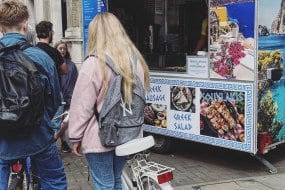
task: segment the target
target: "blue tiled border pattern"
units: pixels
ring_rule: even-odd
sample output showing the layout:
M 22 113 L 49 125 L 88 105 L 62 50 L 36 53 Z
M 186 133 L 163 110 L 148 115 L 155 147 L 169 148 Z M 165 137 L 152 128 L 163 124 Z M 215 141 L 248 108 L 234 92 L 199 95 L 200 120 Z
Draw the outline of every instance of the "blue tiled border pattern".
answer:
M 176 138 L 200 142 L 212 145 L 217 146 L 228 148 L 241 151 L 254 153 L 253 134 L 255 130 L 253 124 L 253 84 L 247 83 L 238 83 L 218 82 L 200 81 L 180 79 L 171 79 L 151 77 L 151 83 L 172 86 L 185 86 L 194 88 L 205 89 L 225 90 L 230 91 L 241 91 L 245 92 L 246 96 L 245 115 L 246 115 L 245 130 L 245 142 L 240 142 L 222 139 L 217 138 L 208 136 L 200 135 L 187 134 L 182 132 L 174 131 L 160 128 L 149 125 L 144 125 L 144 130 L 150 132 L 158 134 L 162 134 L 168 136 L 176 137 Z

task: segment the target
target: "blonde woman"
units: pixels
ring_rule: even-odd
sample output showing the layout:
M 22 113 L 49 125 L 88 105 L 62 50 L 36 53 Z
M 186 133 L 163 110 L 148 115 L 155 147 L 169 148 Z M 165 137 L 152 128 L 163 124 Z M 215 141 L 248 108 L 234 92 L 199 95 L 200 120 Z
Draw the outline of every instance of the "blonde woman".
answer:
M 89 56 L 84 62 L 81 69 L 76 83 L 71 102 L 70 113 L 69 132 L 69 136 L 74 154 L 81 156 L 81 152 L 84 154 L 88 162 L 93 180 L 94 189 L 107 189 L 114 190 L 122 189 L 121 180 L 122 169 L 125 164 L 125 158 L 116 156 L 113 148 L 107 148 L 102 145 L 99 139 L 98 132 L 99 128 L 98 123 L 94 114 L 94 106 L 96 101 L 97 110 L 100 112 L 104 101 L 104 97 L 110 81 L 114 78 L 114 74 L 110 68 L 105 64 L 106 54 L 114 61 L 116 70 L 123 76 L 123 96 L 126 103 L 132 103 L 132 87 L 137 75 L 147 89 L 149 85 L 149 69 L 143 57 L 131 41 L 119 20 L 111 13 L 99 13 L 89 24 L 87 55 L 95 54 L 96 56 Z M 134 63 L 133 56 L 137 58 L 137 64 Z

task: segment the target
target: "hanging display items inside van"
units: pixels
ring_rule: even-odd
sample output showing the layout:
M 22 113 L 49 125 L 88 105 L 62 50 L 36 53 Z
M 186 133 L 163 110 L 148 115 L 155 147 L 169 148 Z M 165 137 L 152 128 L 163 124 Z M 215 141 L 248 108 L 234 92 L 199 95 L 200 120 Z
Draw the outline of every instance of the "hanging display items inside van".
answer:
M 255 7 L 254 0 L 241 0 L 237 1 L 227 0 L 212 0 L 210 3 L 210 48 L 209 52 L 210 56 L 210 78 L 217 79 L 239 80 L 252 81 L 254 80 L 254 51 L 255 41 L 254 37 Z

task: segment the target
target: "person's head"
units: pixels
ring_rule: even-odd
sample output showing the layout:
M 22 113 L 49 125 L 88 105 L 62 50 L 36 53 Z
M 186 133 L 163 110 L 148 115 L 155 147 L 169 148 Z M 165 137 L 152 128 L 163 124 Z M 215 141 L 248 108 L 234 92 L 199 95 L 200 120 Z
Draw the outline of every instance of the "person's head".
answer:
M 122 75 L 123 79 L 123 84 L 124 100 L 128 103 L 132 102 L 131 92 L 134 82 L 136 75 L 134 69 L 130 63 L 134 61 L 133 56 L 137 58 L 142 66 L 144 71 L 145 83 L 148 88 L 149 81 L 149 72 L 148 67 L 144 59 L 133 43 L 130 39 L 124 28 L 120 22 L 115 15 L 109 12 L 106 12 L 97 14 L 95 18 L 90 22 L 88 30 L 88 37 L 87 54 L 89 55 L 95 53 L 99 59 L 101 66 L 103 70 L 103 87 L 107 90 L 108 85 L 105 62 L 107 53 L 111 57 L 115 64 L 117 71 Z
M 52 43 L 53 37 L 53 24 L 51 22 L 47 21 L 42 21 L 36 25 L 36 29 L 37 37 L 40 39 L 48 39 L 49 43 Z
M 68 50 L 68 47 L 66 42 L 62 41 L 58 41 L 57 44 L 56 42 L 54 47 L 61 53 L 61 54 L 63 58 L 67 59 L 71 59 L 70 54 Z
M 110 49 L 115 48 L 118 46 L 126 45 L 129 46 L 132 44 L 125 30 L 120 22 L 114 14 L 107 12 L 103 12 L 105 13 L 101 13 L 97 14 L 95 18 L 90 22 L 88 30 L 88 41 L 87 52 L 92 52 L 92 53 L 100 51 L 102 47 L 105 49 Z M 106 50 L 102 50 L 103 53 Z
M 18 0 L 5 0 L 7 1 L 2 1 L 0 4 L 0 24 L 1 32 L 4 33 L 17 32 L 22 34 L 26 34 L 28 29 L 28 22 L 29 14 L 27 6 L 20 1 Z
M 33 45 L 37 44 L 36 43 L 36 33 L 33 27 L 29 25 L 28 28 L 28 30 L 26 34 L 26 38 L 29 43 Z

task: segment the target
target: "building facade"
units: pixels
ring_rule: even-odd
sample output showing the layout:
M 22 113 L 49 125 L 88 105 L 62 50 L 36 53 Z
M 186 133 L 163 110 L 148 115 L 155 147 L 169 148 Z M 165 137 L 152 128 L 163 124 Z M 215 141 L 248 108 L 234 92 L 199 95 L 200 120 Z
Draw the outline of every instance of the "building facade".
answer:
M 29 22 L 31 30 L 34 30 L 36 24 L 43 20 L 47 20 L 53 23 L 54 37 L 53 43 L 61 40 L 66 41 L 68 44 L 70 53 L 73 61 L 77 64 L 82 63 L 83 57 L 83 51 L 82 28 L 82 13 L 81 9 L 82 1 L 80 0 L 22 0 L 28 7 L 30 11 L 30 17 Z

